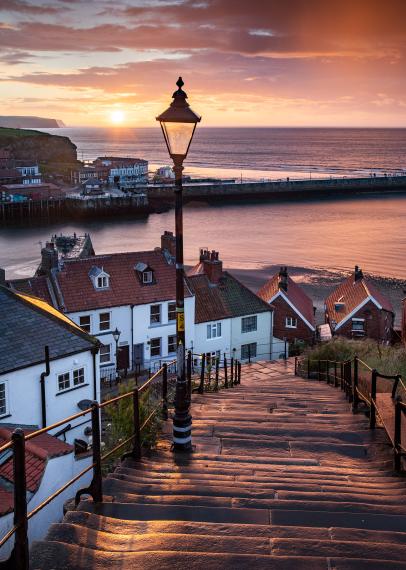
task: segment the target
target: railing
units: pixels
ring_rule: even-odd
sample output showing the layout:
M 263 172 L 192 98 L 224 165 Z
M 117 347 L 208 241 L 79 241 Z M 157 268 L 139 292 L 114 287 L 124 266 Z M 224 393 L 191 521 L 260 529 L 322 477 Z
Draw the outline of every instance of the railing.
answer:
M 190 392 L 197 392 L 201 394 L 205 392 L 215 392 L 222 388 L 227 389 L 237 385 L 241 383 L 241 362 L 232 356 L 229 360 L 225 353 L 222 358 L 218 357 L 212 357 L 208 358 L 206 354 L 194 354 L 189 351 L 187 362 L 188 379 L 190 377 L 189 388 Z M 198 357 L 198 374 L 193 375 L 194 366 L 193 365 L 193 358 Z
M 406 402 L 402 401 L 402 396 L 397 392 L 401 391 L 406 398 L 406 387 L 402 380 L 401 375 L 389 375 L 383 374 L 372 368 L 356 355 L 353 359 L 342 361 L 312 359 L 305 357 L 295 357 L 295 375 L 326 382 L 336 387 L 340 387 L 351 404 L 354 413 L 358 411 L 361 402 L 368 407 L 370 429 L 376 428 L 376 421 L 377 415 L 392 444 L 394 459 L 394 469 L 398 472 L 402 470 L 402 457 L 406 455 L 406 442 L 402 442 L 402 419 L 406 414 Z M 378 391 L 378 380 L 388 381 L 392 386 L 390 392 L 390 410 L 393 412 L 388 419 L 377 401 L 377 394 L 382 393 L 388 394 L 388 390 Z
M 139 461 L 142 454 L 143 432 L 157 416 L 168 420 L 168 410 L 173 404 L 176 386 L 176 360 L 166 363 L 141 386 L 135 386 L 132 390 L 100 403 L 94 401 L 89 408 L 44 428 L 25 435 L 23 430 L 18 428 L 13 432 L 11 440 L 0 447 L 0 454 L 8 450 L 13 450 L 14 510 L 13 526 L 0 541 L 0 550 L 11 537 L 15 536 L 14 546 L 8 559 L 0 562 L 0 570 L 27 570 L 29 566 L 28 521 L 89 471 L 93 470 L 92 480 L 88 487 L 78 490 L 75 496 L 75 504 L 78 504 L 82 495 L 90 495 L 94 502 L 103 502 L 103 463 L 112 458 L 127 446 L 131 449 L 121 455 L 121 459 L 129 457 Z M 27 513 L 26 460 L 25 446 L 27 442 L 42 434 L 46 433 L 82 416 L 90 416 L 92 428 L 92 463 L 67 482 L 31 511 Z M 202 361 L 199 383 L 194 381 L 192 367 L 192 351 L 187 354 L 186 371 L 189 393 L 215 391 L 222 387 L 228 388 L 241 383 L 241 363 L 233 359 L 229 362 L 224 357 L 221 367 L 220 359 L 216 359 L 214 376 L 212 383 L 209 368 L 205 362 L 205 355 L 197 355 Z M 103 454 L 101 442 L 101 417 L 111 405 L 116 407 L 130 401 L 132 416 L 132 433 Z

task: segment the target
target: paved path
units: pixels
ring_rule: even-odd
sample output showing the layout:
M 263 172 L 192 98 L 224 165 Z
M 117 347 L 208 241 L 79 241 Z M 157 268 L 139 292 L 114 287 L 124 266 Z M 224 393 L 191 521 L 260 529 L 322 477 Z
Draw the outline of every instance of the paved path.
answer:
M 136 463 L 128 460 L 105 480 L 104 493 L 114 499 L 96 507 L 91 501 L 82 502 L 77 511 L 68 513 L 62 523 L 52 525 L 46 541 L 39 542 L 32 549 L 32 568 L 46 570 L 103 568 L 155 570 L 176 569 L 222 570 L 249 569 L 371 570 L 406 569 L 406 479 L 393 474 L 390 450 L 383 429 L 369 431 L 367 418 L 362 414 L 353 415 L 341 392 L 325 383 L 294 377 L 291 363 L 259 363 L 243 367 L 241 386 L 214 394 L 194 395 L 193 417 L 195 452 L 189 457 L 170 453 L 170 422 L 166 426 L 155 455 Z

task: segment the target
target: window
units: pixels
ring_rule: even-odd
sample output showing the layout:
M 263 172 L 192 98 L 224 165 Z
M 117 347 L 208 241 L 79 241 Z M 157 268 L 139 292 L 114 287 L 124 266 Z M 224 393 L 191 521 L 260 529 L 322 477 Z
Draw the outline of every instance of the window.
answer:
M 100 362 L 101 364 L 106 363 L 110 363 L 111 361 L 111 346 L 112 345 L 108 344 L 100 347 Z
M 6 388 L 6 384 L 7 383 L 4 382 L 0 383 L 0 416 L 6 415 L 7 413 L 7 399 Z
M 221 322 L 216 322 L 218 323 L 212 323 L 207 325 L 207 339 L 210 339 L 217 338 L 221 337 Z
M 58 375 L 58 390 L 61 391 L 70 388 L 70 373 L 68 372 Z
M 168 304 L 168 321 L 175 321 L 176 319 L 176 304 L 175 302 L 171 302 L 169 303 Z
M 105 331 L 110 330 L 111 326 L 110 319 L 110 315 L 109 311 L 104 313 L 100 313 L 99 316 L 99 330 L 101 331 Z
M 107 276 L 105 275 L 101 275 L 97 277 L 96 282 L 96 286 L 98 289 L 107 288 L 109 287 L 109 281 Z
M 211 367 L 214 366 L 215 366 L 217 357 L 218 358 L 220 358 L 220 351 L 215 351 L 207 353 L 206 354 L 206 365 Z
M 252 332 L 257 330 L 257 315 L 253 315 L 255 316 L 243 317 L 241 322 L 242 326 L 242 333 Z
M 365 330 L 365 323 L 364 319 L 353 318 L 352 321 L 352 331 L 357 332 L 364 332 Z
M 244 359 L 249 359 L 257 356 L 257 343 L 249 343 L 251 344 L 246 344 L 241 346 L 241 358 Z
M 89 333 L 91 332 L 91 319 L 90 315 L 79 316 L 79 324 L 82 329 Z
M 161 323 L 161 305 L 157 304 L 159 305 L 151 305 L 150 310 L 150 324 L 152 325 Z
M 161 356 L 161 338 L 153 338 L 155 339 L 151 339 L 150 344 L 151 353 L 151 357 Z
M 169 335 L 168 338 L 168 354 L 175 353 L 177 348 L 176 339 L 176 335 Z
M 291 317 L 286 317 L 285 322 L 286 329 L 287 328 L 297 328 L 297 318 Z
M 153 279 L 153 276 L 152 271 L 144 271 L 142 274 L 142 280 L 144 284 L 147 284 L 152 283 Z
M 76 386 L 81 385 L 79 384 L 84 384 L 85 380 L 85 373 L 84 368 L 80 368 L 73 371 L 73 385 Z

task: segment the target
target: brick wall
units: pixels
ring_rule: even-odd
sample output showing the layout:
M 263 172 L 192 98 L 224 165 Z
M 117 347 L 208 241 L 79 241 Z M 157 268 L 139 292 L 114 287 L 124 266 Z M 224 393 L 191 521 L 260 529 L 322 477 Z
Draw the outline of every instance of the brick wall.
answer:
M 344 336 L 348 338 L 360 338 L 367 337 L 382 342 L 390 341 L 392 337 L 393 319 L 394 321 L 393 315 L 389 312 L 378 309 L 375 304 L 370 301 L 355 314 L 341 327 L 337 330 L 337 335 Z M 361 318 L 365 319 L 365 335 L 360 335 L 352 332 L 352 318 Z
M 279 297 L 271 303 L 275 307 L 274 316 L 274 329 L 273 333 L 276 338 L 282 339 L 286 337 L 289 341 L 300 340 L 311 342 L 314 334 L 305 323 L 290 306 L 285 300 Z M 285 324 L 286 317 L 297 318 L 297 328 L 287 328 Z

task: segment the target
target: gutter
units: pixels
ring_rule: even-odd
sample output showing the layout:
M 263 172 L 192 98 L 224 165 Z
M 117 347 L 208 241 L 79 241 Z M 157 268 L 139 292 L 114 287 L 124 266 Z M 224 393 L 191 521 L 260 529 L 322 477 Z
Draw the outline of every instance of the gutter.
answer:
M 46 427 L 47 423 L 46 422 L 46 400 L 45 381 L 45 377 L 48 377 L 50 373 L 50 365 L 49 350 L 49 346 L 45 346 L 45 372 L 42 372 L 40 376 L 41 403 L 42 428 Z
M 134 355 L 134 306 L 132 303 L 131 308 L 131 364 L 132 370 L 135 370 Z
M 93 391 L 94 401 L 97 401 L 97 383 L 96 362 L 96 356 L 99 351 L 99 347 L 92 347 L 91 351 L 92 355 L 93 363 Z

